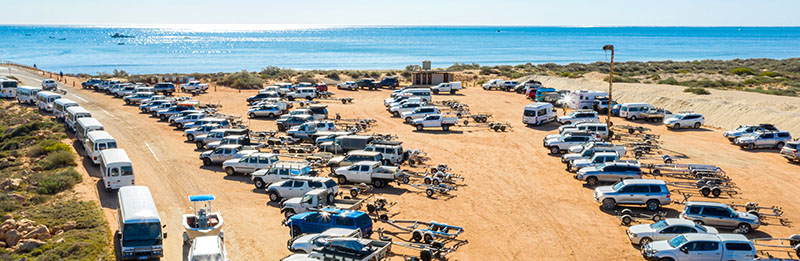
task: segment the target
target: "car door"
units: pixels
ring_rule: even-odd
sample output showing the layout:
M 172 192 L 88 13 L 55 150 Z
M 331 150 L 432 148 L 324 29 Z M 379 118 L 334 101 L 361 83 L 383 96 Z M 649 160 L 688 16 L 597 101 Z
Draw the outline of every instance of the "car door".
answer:
M 643 204 L 650 198 L 651 198 L 650 186 L 648 185 L 636 185 L 633 191 L 634 195 L 632 201 L 631 199 L 631 203 L 639 204 Z
M 243 167 L 239 170 L 242 172 L 247 173 L 251 173 L 256 170 L 256 166 L 258 165 L 258 158 L 255 156 L 249 156 L 242 162 L 244 162 Z
M 599 175 L 598 180 L 604 182 L 613 182 L 617 181 L 621 179 L 621 176 L 619 175 L 620 171 L 620 166 L 612 165 L 608 165 L 610 166 L 605 166 L 602 170 L 602 175 Z
M 634 190 L 639 186 L 635 185 L 627 185 L 619 190 L 618 192 L 617 201 L 619 203 L 625 204 L 634 202 L 635 195 Z
M 703 218 L 703 223 L 713 226 L 724 226 L 724 221 L 720 219 L 722 215 L 722 211 L 720 211 L 720 208 L 711 206 L 704 206 L 701 215 Z
M 439 126 L 440 115 L 432 115 L 427 117 L 426 117 L 424 122 L 424 126 L 429 127 L 435 127 Z
M 289 198 L 300 197 L 308 191 L 308 184 L 307 186 L 308 181 L 302 180 L 303 181 L 297 180 L 296 179 L 291 189 L 291 191 L 286 198 Z
M 679 234 L 678 231 L 679 226 L 669 226 L 659 231 L 654 235 L 652 239 L 655 241 L 666 240 L 672 239 L 673 238 Z

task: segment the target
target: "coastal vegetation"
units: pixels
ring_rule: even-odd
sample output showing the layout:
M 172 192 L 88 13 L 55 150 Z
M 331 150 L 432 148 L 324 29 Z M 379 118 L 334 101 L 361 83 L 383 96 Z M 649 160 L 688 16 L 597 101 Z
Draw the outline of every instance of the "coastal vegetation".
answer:
M 0 101 L 0 218 L 0 260 L 104 260 L 113 259 L 111 234 L 102 212 L 96 201 L 80 200 L 72 189 L 83 180 L 82 175 L 73 168 L 77 165 L 76 153 L 70 145 L 64 142 L 70 142 L 64 127 L 48 117 L 41 116 L 33 110 L 9 101 Z

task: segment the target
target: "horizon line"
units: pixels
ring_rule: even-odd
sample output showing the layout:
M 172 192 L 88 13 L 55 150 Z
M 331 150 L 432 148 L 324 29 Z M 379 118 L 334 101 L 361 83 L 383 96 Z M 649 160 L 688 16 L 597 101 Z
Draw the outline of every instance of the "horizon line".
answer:
M 204 23 L 192 24 L 171 23 L 137 24 L 92 23 L 0 23 L 0 26 L 76 26 L 122 28 L 172 27 L 183 26 L 189 27 L 206 26 L 229 26 L 233 25 L 246 26 L 286 26 L 303 27 L 301 26 L 318 27 L 426 27 L 431 26 L 454 27 L 551 27 L 574 28 L 623 28 L 648 27 L 655 28 L 678 27 L 701 28 L 701 27 L 712 28 L 777 28 L 800 27 L 800 25 L 560 25 L 554 24 L 550 25 L 516 24 L 417 24 L 259 24 L 237 23 L 220 23 L 208 24 Z

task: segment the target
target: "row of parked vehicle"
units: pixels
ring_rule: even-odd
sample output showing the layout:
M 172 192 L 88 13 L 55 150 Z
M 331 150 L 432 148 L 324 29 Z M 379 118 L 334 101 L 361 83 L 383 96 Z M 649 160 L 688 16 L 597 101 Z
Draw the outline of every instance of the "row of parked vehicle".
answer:
M 415 127 L 417 131 L 421 131 L 427 128 L 440 128 L 444 131 L 448 131 L 450 127 L 454 126 L 458 123 L 458 118 L 448 116 L 438 109 L 439 108 L 431 103 L 431 92 L 439 93 L 434 88 L 446 85 L 457 85 L 460 90 L 460 82 L 452 83 L 444 83 L 431 88 L 424 88 L 408 87 L 398 90 L 392 92 L 389 98 L 384 100 L 384 104 L 387 108 L 387 111 L 395 117 L 403 119 L 405 123 L 409 124 Z

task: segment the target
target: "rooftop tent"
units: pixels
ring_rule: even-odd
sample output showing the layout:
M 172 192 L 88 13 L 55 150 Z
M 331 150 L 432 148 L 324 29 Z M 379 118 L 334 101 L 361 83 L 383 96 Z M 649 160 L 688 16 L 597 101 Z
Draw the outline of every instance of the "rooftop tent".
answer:
M 195 195 L 189 196 L 190 201 L 193 202 L 198 202 L 211 201 L 215 200 L 215 198 L 214 196 L 210 194 L 205 194 L 207 195 Z

